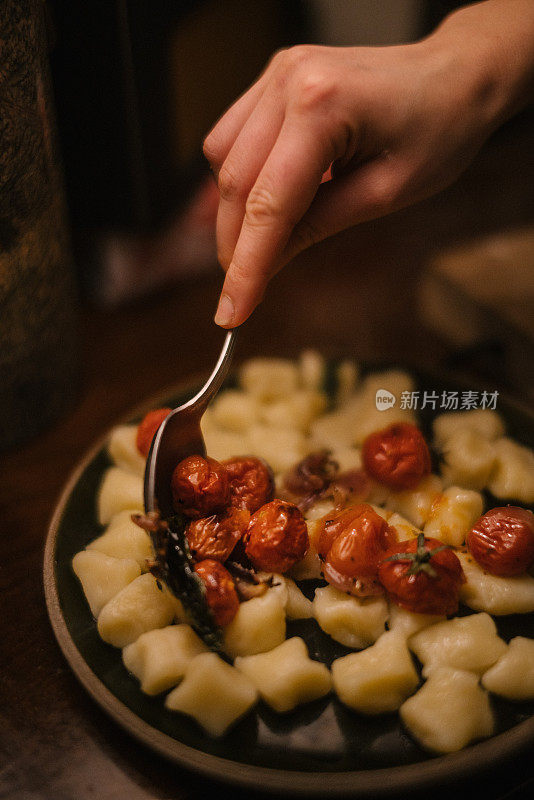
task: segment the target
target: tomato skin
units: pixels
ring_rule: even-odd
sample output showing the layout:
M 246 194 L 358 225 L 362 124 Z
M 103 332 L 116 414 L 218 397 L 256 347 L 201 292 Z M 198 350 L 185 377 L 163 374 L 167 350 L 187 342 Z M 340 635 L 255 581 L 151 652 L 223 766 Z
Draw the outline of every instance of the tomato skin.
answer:
M 235 457 L 222 462 L 227 471 L 229 483 L 229 504 L 240 509 L 246 509 L 252 514 L 263 505 L 272 500 L 274 493 L 274 476 L 268 465 L 259 458 L 251 457 Z
M 249 511 L 231 507 L 221 514 L 215 514 L 205 518 L 194 519 L 187 525 L 186 534 L 191 553 L 195 560 L 213 559 L 224 563 L 229 557 L 237 544 L 246 532 L 250 519 Z
M 205 559 L 195 565 L 195 572 L 202 578 L 206 591 L 206 599 L 214 618 L 216 624 L 221 627 L 228 625 L 234 618 L 239 608 L 239 600 L 233 579 L 227 569 L 218 561 L 211 559 Z
M 225 467 L 214 459 L 197 455 L 188 457 L 178 464 L 174 470 L 171 481 L 171 485 L 174 505 L 176 511 L 181 511 L 187 516 L 194 518 L 205 517 L 227 506 L 229 493 L 228 478 Z
M 387 551 L 378 568 L 378 576 L 389 598 L 398 605 L 415 613 L 450 616 L 458 611 L 460 588 L 465 579 L 460 561 L 451 548 L 441 549 L 430 557 L 428 564 L 436 575 L 432 576 L 425 571 L 420 571 L 415 574 L 408 574 L 414 562 L 410 559 L 388 560 L 391 556 L 404 553 L 416 553 L 419 541 L 415 538 L 395 544 Z M 427 552 L 443 547 L 442 541 L 425 537 L 424 542 Z
M 325 559 L 336 538 L 341 534 L 351 530 L 356 530 L 359 524 L 369 528 L 368 534 L 373 533 L 370 529 L 374 527 L 377 536 L 381 535 L 382 528 L 388 528 L 386 521 L 376 513 L 368 503 L 362 502 L 347 507 L 340 510 L 330 512 L 322 518 L 321 527 L 318 533 L 316 548 L 321 558 Z M 385 544 L 384 550 L 397 539 L 393 539 Z
M 427 444 L 420 430 L 415 426 L 408 423 L 395 423 L 387 428 L 372 433 L 364 440 L 362 448 L 362 456 L 365 469 L 368 474 L 378 482 L 386 485 L 395 490 L 414 489 L 423 477 L 431 472 L 431 458 Z
M 534 513 L 520 507 L 495 507 L 479 518 L 467 536 L 466 543 L 473 557 L 485 571 L 495 575 L 510 577 L 522 574 L 528 570 L 534 562 Z
M 301 512 L 296 505 L 282 500 L 273 500 L 263 506 L 252 515 L 245 539 L 246 543 L 246 554 L 256 568 L 269 572 L 284 573 L 305 556 L 309 547 L 307 525 Z
M 388 548 L 396 542 L 396 532 L 368 504 L 362 503 L 342 510 L 326 518 L 318 537 L 318 552 L 323 561 L 323 574 L 326 580 L 337 588 L 356 596 L 364 597 L 383 593 L 383 588 L 378 580 L 378 565 Z
M 138 451 L 144 458 L 148 457 L 152 441 L 157 431 L 162 423 L 171 411 L 171 408 L 163 407 L 148 412 L 139 425 L 136 434 L 136 446 Z

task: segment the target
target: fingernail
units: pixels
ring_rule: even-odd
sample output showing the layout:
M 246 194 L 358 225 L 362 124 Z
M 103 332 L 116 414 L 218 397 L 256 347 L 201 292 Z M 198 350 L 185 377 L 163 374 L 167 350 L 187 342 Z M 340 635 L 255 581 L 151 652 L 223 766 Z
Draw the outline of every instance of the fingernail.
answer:
M 224 327 L 231 327 L 235 311 L 232 299 L 226 294 L 222 294 L 219 303 L 214 320 L 217 325 Z

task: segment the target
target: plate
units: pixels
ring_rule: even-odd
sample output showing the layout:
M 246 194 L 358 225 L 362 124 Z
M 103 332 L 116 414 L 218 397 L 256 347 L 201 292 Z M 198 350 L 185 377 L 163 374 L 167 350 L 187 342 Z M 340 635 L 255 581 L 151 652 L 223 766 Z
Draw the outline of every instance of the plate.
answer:
M 397 713 L 366 718 L 344 707 L 333 695 L 300 707 L 287 715 L 277 715 L 261 703 L 221 740 L 208 737 L 189 718 L 165 709 L 161 697 L 149 697 L 140 691 L 137 681 L 123 668 L 121 651 L 102 642 L 78 581 L 71 568 L 72 557 L 102 531 L 96 520 L 95 497 L 102 475 L 110 463 L 105 448 L 107 435 L 90 451 L 71 476 L 59 500 L 47 536 L 44 560 L 44 585 L 49 616 L 57 641 L 75 675 L 101 708 L 138 739 L 172 761 L 210 777 L 243 786 L 313 796 L 352 794 L 380 796 L 461 779 L 500 762 L 534 741 L 534 702 L 514 704 L 491 697 L 497 720 L 497 735 L 454 754 L 433 756 L 421 749 L 403 729 Z M 349 651 L 326 636 L 313 620 L 288 621 L 288 635 L 303 635 L 312 656 L 328 662 Z M 506 420 L 509 435 L 534 448 L 534 415 L 516 403 L 500 396 L 497 409 Z M 534 614 L 495 618 L 500 634 L 506 639 L 518 635 L 534 636 Z M 461 381 L 419 373 L 408 366 L 419 391 L 457 391 L 466 388 Z M 146 410 L 165 404 L 174 406 L 192 396 L 191 384 L 152 399 L 125 421 L 137 421 Z M 421 414 L 421 427 L 428 432 L 433 412 Z M 333 364 L 329 366 L 327 391 L 333 391 Z M 390 366 L 382 364 L 366 368 L 365 372 Z M 313 585 L 303 588 L 312 593 Z

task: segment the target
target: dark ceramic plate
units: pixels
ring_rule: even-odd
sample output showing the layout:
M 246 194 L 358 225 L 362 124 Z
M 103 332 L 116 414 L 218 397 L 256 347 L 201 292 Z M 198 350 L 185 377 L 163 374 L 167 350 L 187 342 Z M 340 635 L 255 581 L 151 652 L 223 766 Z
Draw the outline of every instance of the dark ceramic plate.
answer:
M 217 740 L 207 737 L 189 718 L 166 710 L 161 697 L 152 698 L 142 693 L 121 662 L 121 652 L 101 641 L 78 581 L 71 570 L 71 558 L 102 531 L 95 517 L 95 495 L 108 461 L 103 440 L 81 463 L 68 482 L 56 509 L 47 538 L 44 566 L 45 591 L 50 619 L 61 649 L 79 680 L 104 710 L 141 741 L 173 761 L 211 777 L 246 786 L 311 795 L 339 794 L 381 795 L 438 784 L 472 774 L 506 758 L 534 739 L 534 703 L 511 704 L 492 697 L 497 723 L 496 735 L 455 754 L 435 757 L 423 751 L 404 730 L 397 714 L 366 718 L 347 709 L 331 696 L 304 706 L 286 715 L 277 715 L 261 704 L 223 738 Z M 348 651 L 324 634 L 313 620 L 289 622 L 289 635 L 302 635 L 307 641 L 311 656 L 329 662 Z M 498 411 L 504 416 L 510 436 L 534 448 L 534 416 L 516 404 L 499 398 Z M 534 614 L 495 618 L 501 635 L 507 640 L 519 634 L 534 637 Z M 425 374 L 417 377 L 418 389 L 439 391 L 471 388 Z M 138 419 L 148 408 L 182 402 L 192 395 L 184 388 L 155 399 L 130 420 Z M 422 426 L 428 430 L 432 414 L 421 417 Z M 301 586 L 312 593 L 314 586 Z M 488 505 L 503 504 L 488 499 Z M 331 378 L 326 389 L 334 388 Z

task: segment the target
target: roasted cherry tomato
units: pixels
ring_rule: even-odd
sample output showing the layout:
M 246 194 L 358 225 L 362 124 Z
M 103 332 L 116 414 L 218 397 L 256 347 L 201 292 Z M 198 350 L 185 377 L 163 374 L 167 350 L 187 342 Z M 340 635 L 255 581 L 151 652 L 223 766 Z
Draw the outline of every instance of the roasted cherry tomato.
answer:
M 452 549 L 438 540 L 424 537 L 421 533 L 417 538 L 399 542 L 387 551 L 378 568 L 378 576 L 390 599 L 398 605 L 415 613 L 438 615 L 452 615 L 458 611 L 460 587 L 465 580 L 460 561 Z
M 519 507 L 508 506 L 494 508 L 482 516 L 475 524 L 467 536 L 467 545 L 475 560 L 489 573 L 502 576 L 515 576 L 526 572 L 534 562 L 534 513 Z
M 221 627 L 228 625 L 234 619 L 239 607 L 239 600 L 233 579 L 227 569 L 218 561 L 211 559 L 207 559 L 195 564 L 195 572 L 202 578 L 206 591 L 206 599 L 214 618 L 216 624 Z
M 228 504 L 229 492 L 228 479 L 226 468 L 214 459 L 197 455 L 192 455 L 180 462 L 173 472 L 171 483 L 174 507 L 188 516 L 195 518 L 204 517 L 224 508 Z
M 377 481 L 396 490 L 412 489 L 416 487 L 420 480 L 431 471 L 431 459 L 428 447 L 422 434 L 416 426 L 406 423 L 394 423 L 389 427 L 371 434 L 363 441 L 362 454 L 364 466 L 368 474 Z
M 273 498 L 274 490 L 274 478 L 272 472 L 266 463 L 256 457 L 236 457 L 222 462 L 226 468 L 229 482 L 230 504 L 234 507 L 247 510 L 252 514 Z
M 343 510 L 325 519 L 318 537 L 318 553 L 324 561 L 323 574 L 326 580 L 337 588 L 341 590 L 357 596 L 369 596 L 383 593 L 383 589 L 378 580 L 378 565 L 388 548 L 396 542 L 395 530 L 367 504 L 362 503 Z
M 136 439 L 136 446 L 140 454 L 147 459 L 153 438 L 160 426 L 172 409 L 164 407 L 159 409 L 153 410 L 147 413 L 139 425 L 137 430 Z
M 308 550 L 309 542 L 306 522 L 301 512 L 296 505 L 280 500 L 273 500 L 263 506 L 252 515 L 246 537 L 246 554 L 255 567 L 261 570 L 281 573 L 285 572 L 304 557 Z
M 230 508 L 221 514 L 215 514 L 208 517 L 192 520 L 187 527 L 186 535 L 192 555 L 196 560 L 213 559 L 223 563 L 227 560 L 238 542 L 246 532 L 250 519 L 250 514 L 247 510 L 234 508 Z

